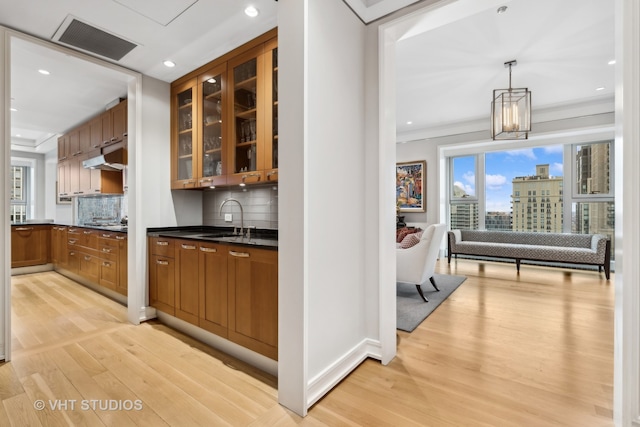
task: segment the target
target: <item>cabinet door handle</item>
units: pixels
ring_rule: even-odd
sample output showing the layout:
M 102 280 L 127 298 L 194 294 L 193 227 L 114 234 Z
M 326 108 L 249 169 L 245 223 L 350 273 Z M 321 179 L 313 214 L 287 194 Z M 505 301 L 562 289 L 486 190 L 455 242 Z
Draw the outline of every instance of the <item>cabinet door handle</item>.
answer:
M 92 234 L 92 231 L 84 231 L 83 234 L 88 235 L 88 234 Z
M 168 246 L 169 242 L 167 241 L 158 241 L 155 243 L 159 246 Z
M 14 229 L 17 231 L 29 231 L 34 229 L 31 227 L 19 227 Z
M 204 252 L 213 253 L 217 252 L 217 249 L 215 248 L 202 247 L 201 245 L 200 250 L 200 251 Z
M 118 140 L 117 139 L 116 137 L 112 137 L 110 140 L 110 142 L 114 142 Z
M 118 240 L 124 240 L 127 238 L 124 236 L 116 236 L 115 238 Z
M 123 137 L 127 137 L 128 136 L 128 132 L 124 132 L 123 135 Z
M 168 261 L 162 260 L 158 260 L 155 262 L 159 265 L 168 265 L 169 263 Z
M 259 173 L 249 173 L 251 174 L 246 174 L 242 176 L 242 182 L 244 183 L 247 178 L 252 177 L 257 177 L 257 181 L 255 182 L 259 182 L 261 178 L 261 174 Z
M 72 245 L 76 243 L 78 241 L 75 239 L 70 239 L 69 238 L 68 243 Z
M 111 267 L 111 263 L 107 262 L 103 262 L 102 265 L 106 267 Z
M 267 180 L 270 180 L 272 175 L 278 175 L 278 171 L 277 170 L 273 170 L 266 174 Z
M 104 248 L 103 247 L 102 252 L 108 253 L 110 253 L 113 251 L 109 248 Z
M 229 254 L 236 257 L 241 257 L 246 258 L 250 257 L 250 255 L 249 253 L 233 251 L 229 251 Z
M 69 252 L 70 257 L 71 256 L 75 256 L 77 254 L 74 252 Z
M 110 234 L 102 234 L 102 237 L 106 238 L 110 238 L 113 236 Z
M 184 249 L 192 250 L 196 249 L 196 246 L 194 245 L 183 244 L 180 246 Z
M 86 261 L 90 261 L 91 260 L 91 256 L 84 256 L 84 260 Z

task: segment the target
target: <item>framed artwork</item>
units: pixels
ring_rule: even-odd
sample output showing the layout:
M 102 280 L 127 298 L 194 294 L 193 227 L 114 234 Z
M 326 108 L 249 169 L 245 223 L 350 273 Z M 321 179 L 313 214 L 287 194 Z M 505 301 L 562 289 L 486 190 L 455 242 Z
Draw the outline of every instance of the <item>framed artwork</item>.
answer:
M 426 170 L 426 161 L 413 161 L 409 162 L 397 163 L 396 168 L 396 208 L 398 212 L 426 212 L 425 184 Z

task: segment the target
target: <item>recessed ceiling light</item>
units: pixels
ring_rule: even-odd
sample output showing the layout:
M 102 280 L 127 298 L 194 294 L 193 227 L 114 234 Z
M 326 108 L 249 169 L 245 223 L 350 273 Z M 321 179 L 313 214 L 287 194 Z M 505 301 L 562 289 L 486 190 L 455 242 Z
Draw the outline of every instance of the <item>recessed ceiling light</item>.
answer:
M 21 137 L 21 134 L 16 134 L 15 137 Z
M 259 12 L 259 11 L 256 7 L 252 6 L 248 6 L 244 11 L 245 14 L 250 17 L 254 17 L 258 16 Z
M 212 84 L 216 83 L 216 79 L 215 78 L 211 78 L 207 80 L 208 83 L 212 83 Z
M 498 14 L 502 14 L 506 12 L 508 8 L 506 7 L 508 6 L 502 6 L 498 8 L 497 11 Z
M 14 112 L 18 111 L 16 108 L 12 107 L 11 106 L 10 111 Z
M 173 61 L 169 60 L 165 60 L 163 63 L 165 66 L 170 68 L 175 66 L 176 65 Z
M 608 65 L 614 65 L 616 62 L 615 58 L 614 60 L 610 60 L 608 63 Z
M 414 122 L 410 121 L 407 121 L 406 124 L 408 125 L 410 125 Z
M 594 90 L 598 91 L 601 91 L 605 89 L 605 87 L 599 87 Z
M 38 72 L 43 75 L 50 75 L 50 72 L 44 69 L 39 69 Z

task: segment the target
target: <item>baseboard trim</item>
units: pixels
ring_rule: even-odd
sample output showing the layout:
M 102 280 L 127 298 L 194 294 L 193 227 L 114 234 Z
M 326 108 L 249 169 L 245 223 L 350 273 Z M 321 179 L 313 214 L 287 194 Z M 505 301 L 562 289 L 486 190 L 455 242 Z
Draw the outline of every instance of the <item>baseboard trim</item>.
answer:
M 382 361 L 382 347 L 379 340 L 365 339 L 357 345 L 327 368 L 308 382 L 307 391 L 307 408 L 309 408 L 319 400 L 365 360 L 370 357 Z
M 38 265 L 23 267 L 17 267 L 11 268 L 11 276 L 15 276 L 17 275 L 37 273 L 50 271 L 54 270 L 54 266 L 52 263 Z
M 212 347 L 236 358 L 269 374 L 277 377 L 278 373 L 278 362 L 239 345 L 226 339 L 205 330 L 161 311 L 156 310 L 157 319 L 163 323 Z

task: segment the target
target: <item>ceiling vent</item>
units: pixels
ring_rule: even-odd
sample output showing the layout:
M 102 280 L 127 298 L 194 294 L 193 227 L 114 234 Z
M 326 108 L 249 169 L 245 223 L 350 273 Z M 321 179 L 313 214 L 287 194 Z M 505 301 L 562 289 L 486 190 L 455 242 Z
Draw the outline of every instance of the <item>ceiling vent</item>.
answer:
M 78 49 L 117 61 L 118 61 L 138 45 L 83 22 L 74 17 L 68 16 L 51 39 Z

